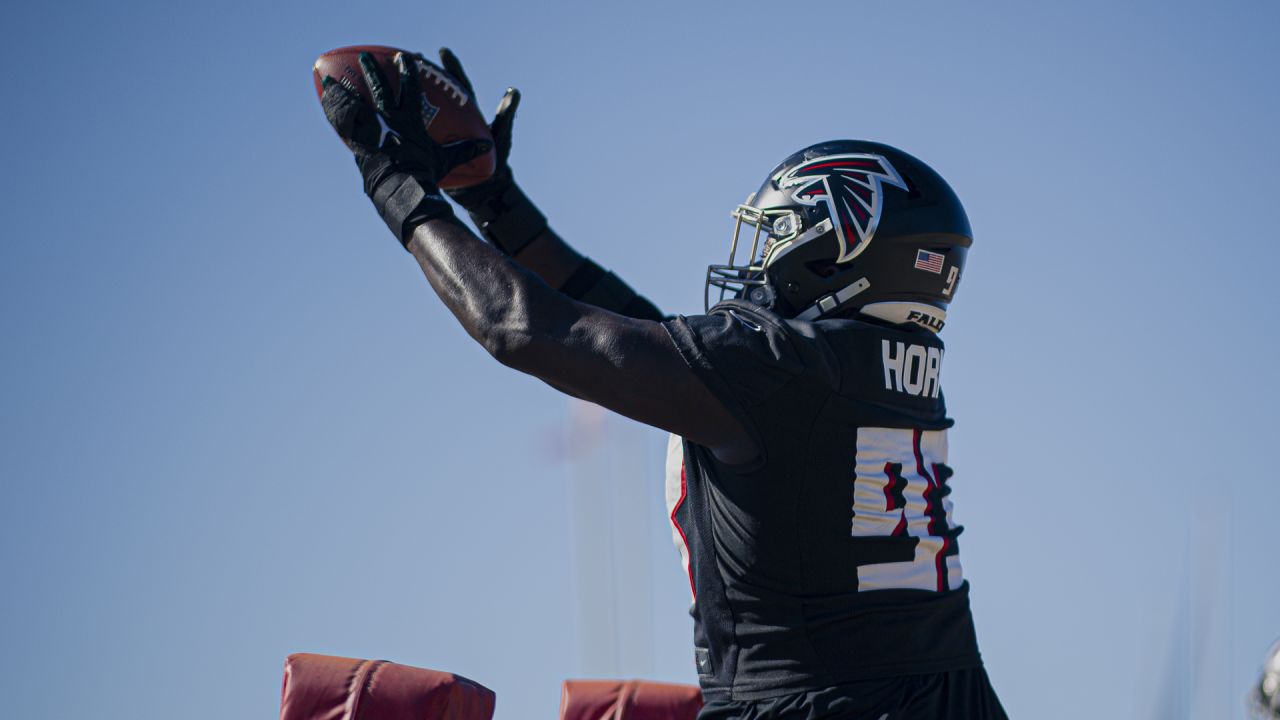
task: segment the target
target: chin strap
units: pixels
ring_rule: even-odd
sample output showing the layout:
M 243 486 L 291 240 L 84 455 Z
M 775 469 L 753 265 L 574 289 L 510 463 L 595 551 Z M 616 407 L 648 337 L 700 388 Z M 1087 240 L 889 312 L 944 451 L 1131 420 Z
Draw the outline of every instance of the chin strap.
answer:
M 936 333 L 943 328 L 947 314 L 945 310 L 924 303 L 910 302 L 882 302 L 869 304 L 859 308 L 859 313 L 895 324 L 919 325 Z
M 864 277 L 834 293 L 825 296 L 821 298 L 805 310 L 797 315 L 796 319 L 804 321 L 813 321 L 824 315 L 830 314 L 843 306 L 850 300 L 870 287 L 870 281 Z

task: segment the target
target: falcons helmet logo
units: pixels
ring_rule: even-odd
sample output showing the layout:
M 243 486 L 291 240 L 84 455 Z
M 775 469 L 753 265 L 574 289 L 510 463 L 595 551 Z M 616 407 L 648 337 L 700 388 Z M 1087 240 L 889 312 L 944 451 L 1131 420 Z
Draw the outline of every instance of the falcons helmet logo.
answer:
M 819 157 L 796 166 L 775 178 L 778 188 L 793 188 L 792 197 L 797 203 L 813 206 L 820 201 L 825 202 L 840 245 L 840 252 L 835 262 L 841 263 L 852 259 L 865 249 L 875 233 L 883 207 L 881 186 L 884 182 L 907 191 L 907 185 L 886 158 L 875 154 L 851 153 Z

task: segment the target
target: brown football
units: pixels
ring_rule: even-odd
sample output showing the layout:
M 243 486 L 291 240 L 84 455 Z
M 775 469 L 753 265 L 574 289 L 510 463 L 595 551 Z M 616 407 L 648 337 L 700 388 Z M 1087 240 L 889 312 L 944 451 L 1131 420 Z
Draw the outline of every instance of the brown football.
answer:
M 416 60 L 420 75 L 420 84 L 429 106 L 436 110 L 426 121 L 429 138 L 443 144 L 469 139 L 483 139 L 492 141 L 490 130 L 474 99 L 462 84 L 436 65 L 416 54 L 385 46 L 363 45 L 339 48 L 325 53 L 318 58 L 313 68 L 314 83 L 318 96 L 323 94 L 322 79 L 330 76 L 357 90 L 363 99 L 372 106 L 372 95 L 364 80 L 358 61 L 361 52 L 368 52 L 373 56 L 392 92 L 399 93 L 400 77 L 393 58 L 400 51 Z M 467 187 L 488 179 L 495 171 L 495 154 L 492 150 L 456 168 L 440 181 L 440 187 L 447 189 Z

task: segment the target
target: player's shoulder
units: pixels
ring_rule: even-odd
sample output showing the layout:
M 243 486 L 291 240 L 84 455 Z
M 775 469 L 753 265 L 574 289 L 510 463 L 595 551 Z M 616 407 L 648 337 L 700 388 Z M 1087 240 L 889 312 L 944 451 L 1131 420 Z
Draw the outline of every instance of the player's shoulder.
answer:
M 915 343 L 943 347 L 942 341 L 936 334 L 912 325 L 900 325 L 859 317 L 841 317 L 806 320 L 785 317 L 773 311 L 742 300 L 724 301 L 711 308 L 706 315 L 687 318 L 701 330 L 713 331 L 707 336 L 726 341 L 749 344 L 778 346 L 780 358 L 787 351 L 799 356 L 812 355 L 827 356 L 836 361 L 856 353 L 856 347 L 880 347 L 883 341 Z
M 758 390 L 771 386 L 780 386 L 789 378 L 808 376 L 836 381 L 839 365 L 818 324 L 788 319 L 770 310 L 741 300 L 730 300 L 718 304 L 702 315 L 680 316 L 667 322 L 667 328 L 681 350 L 698 356 L 721 375 L 738 377 Z

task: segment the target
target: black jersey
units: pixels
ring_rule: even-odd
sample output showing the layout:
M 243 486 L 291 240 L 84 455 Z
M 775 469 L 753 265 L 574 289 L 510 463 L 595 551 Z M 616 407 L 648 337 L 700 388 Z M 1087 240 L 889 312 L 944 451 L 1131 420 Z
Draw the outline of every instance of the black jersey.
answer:
M 952 471 L 947 465 L 947 419 L 939 380 L 944 347 L 937 335 L 847 319 L 792 321 L 742 301 L 728 301 L 701 316 L 677 317 L 664 324 L 684 358 L 710 389 L 742 422 L 759 447 L 759 458 L 743 465 L 725 465 L 703 446 L 673 438 L 668 460 L 667 499 L 675 541 L 686 566 L 694 598 L 695 658 L 704 696 L 709 700 L 756 700 L 879 677 L 936 672 L 981 665 L 956 544 L 961 528 L 953 523 L 949 496 Z

